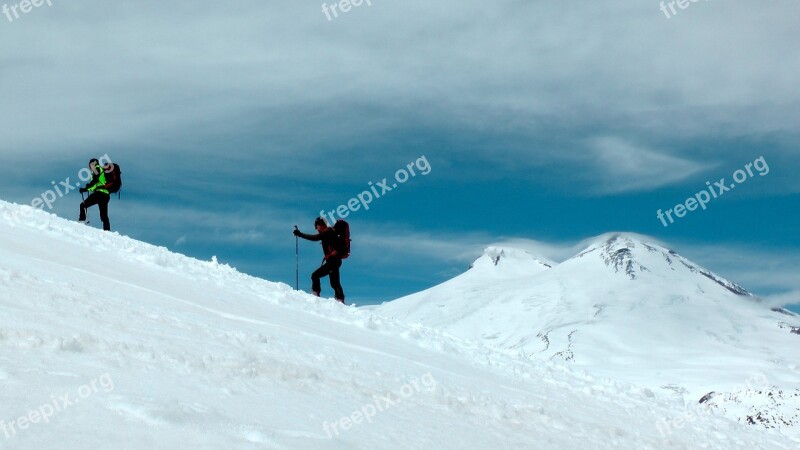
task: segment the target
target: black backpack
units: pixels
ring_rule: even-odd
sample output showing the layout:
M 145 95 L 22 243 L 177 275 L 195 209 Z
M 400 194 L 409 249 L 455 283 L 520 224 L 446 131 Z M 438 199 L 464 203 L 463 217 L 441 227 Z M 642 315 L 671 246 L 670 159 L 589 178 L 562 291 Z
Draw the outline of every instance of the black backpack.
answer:
M 114 163 L 104 165 L 104 169 L 106 176 L 106 185 L 103 187 L 111 194 L 119 192 L 122 186 L 121 174 L 122 174 L 120 166 Z
M 336 253 L 343 259 L 349 258 L 350 253 L 350 229 L 349 224 L 345 220 L 339 219 L 334 225 L 333 229 L 337 237 L 336 246 Z

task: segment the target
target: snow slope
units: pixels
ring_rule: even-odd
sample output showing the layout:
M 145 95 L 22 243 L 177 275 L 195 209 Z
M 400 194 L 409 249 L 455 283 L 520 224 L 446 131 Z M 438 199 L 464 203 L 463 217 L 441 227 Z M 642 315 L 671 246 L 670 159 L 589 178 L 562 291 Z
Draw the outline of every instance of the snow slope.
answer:
M 738 391 L 755 387 L 800 388 L 800 335 L 792 332 L 800 323 L 796 316 L 771 310 L 747 291 L 657 244 L 647 242 L 644 237 L 631 234 L 608 234 L 599 237 L 578 255 L 550 268 L 536 265 L 539 259 L 529 253 L 527 262 L 506 261 L 515 268 L 507 270 L 499 253 L 520 254 L 520 250 L 491 248 L 463 275 L 426 291 L 384 304 L 375 309 L 379 314 L 440 329 L 465 339 L 477 340 L 535 362 L 557 361 L 598 376 L 686 395 L 687 400 L 696 401 L 710 391 Z M 800 401 L 792 397 L 790 418 L 800 411 Z M 751 380 L 764 377 L 760 386 L 755 386 Z M 796 417 L 791 425 L 799 425 Z
M 678 427 L 667 421 L 685 414 L 683 401 L 627 384 L 594 379 L 554 363 L 530 364 L 487 347 L 417 325 L 410 325 L 293 291 L 290 287 L 246 276 L 223 264 L 192 259 L 115 234 L 105 233 L 26 207 L 0 203 L 0 449 L 178 449 L 284 449 L 492 449 L 497 447 L 526 449 L 619 448 L 796 448 L 800 441 L 777 432 L 744 427 L 722 416 L 701 416 Z

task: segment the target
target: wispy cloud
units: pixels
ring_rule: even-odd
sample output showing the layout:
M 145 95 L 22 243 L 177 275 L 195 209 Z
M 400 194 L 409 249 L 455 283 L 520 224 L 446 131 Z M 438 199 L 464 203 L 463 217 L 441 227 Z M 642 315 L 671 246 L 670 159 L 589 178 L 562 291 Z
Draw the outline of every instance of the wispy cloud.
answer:
M 782 307 L 788 305 L 794 305 L 800 307 L 800 290 L 793 291 L 787 292 L 780 294 L 775 294 L 771 295 L 763 296 L 767 303 L 768 304 L 774 307 Z
M 795 296 L 800 290 L 800 277 L 797 269 L 800 265 L 800 255 L 790 249 L 776 248 L 769 249 L 746 243 L 718 244 L 705 244 L 697 245 L 690 242 L 681 244 L 684 255 L 709 268 L 762 297 L 779 301 L 788 300 L 787 303 L 800 302 L 800 297 Z
M 583 1 L 578 8 L 566 8 L 557 3 L 498 2 L 491 6 L 447 0 L 435 3 L 419 0 L 373 8 L 338 24 L 327 24 L 316 5 L 242 0 L 233 7 L 206 0 L 194 2 L 140 2 L 136 8 L 96 1 L 66 4 L 17 26 L 0 28 L 4 70 L 0 80 L 15 88 L 6 91 L 0 110 L 10 111 L 0 128 L 5 133 L 3 151 L 21 151 L 32 144 L 52 153 L 71 147 L 147 140 L 154 146 L 202 139 L 211 134 L 234 134 L 261 128 L 281 143 L 301 135 L 291 150 L 322 151 L 320 143 L 346 144 L 355 133 L 372 138 L 409 122 L 461 129 L 546 132 L 554 126 L 576 130 L 605 125 L 637 136 L 680 137 L 722 133 L 737 135 L 790 132 L 800 107 L 791 71 L 784 68 L 785 62 L 799 59 L 796 7 L 792 0 L 778 0 L 757 7 L 764 26 L 751 33 L 752 5 L 742 4 L 718 6 L 697 25 L 677 26 L 648 5 Z M 293 154 L 280 145 L 271 148 L 272 154 Z M 738 48 L 736 56 L 720 51 L 721 46 Z M 347 127 L 337 122 L 343 112 L 348 113 Z M 441 38 L 433 41 L 426 37 L 433 31 Z
M 694 175 L 705 171 L 715 166 L 715 164 L 703 163 L 657 151 L 644 146 L 640 146 L 616 137 L 603 137 L 592 140 L 590 144 L 592 160 L 595 164 L 596 173 L 602 180 L 603 189 L 600 193 L 609 194 L 651 190 L 682 181 Z
M 449 236 L 418 232 L 391 227 L 379 229 L 374 226 L 360 232 L 353 245 L 357 245 L 360 250 L 368 253 L 367 258 L 378 262 L 400 258 L 412 257 L 418 260 L 423 260 L 443 262 L 468 264 L 481 255 L 483 250 L 491 239 L 487 233 L 461 233 L 457 236 Z

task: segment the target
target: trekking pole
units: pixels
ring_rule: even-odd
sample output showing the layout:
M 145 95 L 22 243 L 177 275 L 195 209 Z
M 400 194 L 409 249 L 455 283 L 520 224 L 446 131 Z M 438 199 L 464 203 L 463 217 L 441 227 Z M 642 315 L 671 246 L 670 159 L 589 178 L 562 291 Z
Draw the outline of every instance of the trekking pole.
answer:
M 295 235 L 296 241 L 296 290 L 299 290 L 299 237 Z M 298 230 L 297 226 L 295 224 L 295 230 Z
M 91 222 L 88 219 L 88 212 L 84 206 L 85 200 L 84 194 L 85 193 L 81 192 L 82 202 L 81 207 L 83 215 L 84 213 L 84 218 L 87 219 L 83 222 L 87 225 Z

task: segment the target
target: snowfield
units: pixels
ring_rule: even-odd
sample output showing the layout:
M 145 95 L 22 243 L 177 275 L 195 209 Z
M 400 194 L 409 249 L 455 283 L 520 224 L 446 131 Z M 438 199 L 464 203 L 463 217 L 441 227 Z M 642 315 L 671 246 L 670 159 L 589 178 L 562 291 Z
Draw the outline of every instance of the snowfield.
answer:
M 660 392 L 673 392 L 696 404 L 707 392 L 728 393 L 725 402 L 720 395 L 707 404 L 742 422 L 781 428 L 794 435 L 800 427 L 800 381 L 800 335 L 796 334 L 800 320 L 790 312 L 771 308 L 739 286 L 661 246 L 644 240 L 648 238 L 631 234 L 613 233 L 601 236 L 574 257 L 557 265 L 520 249 L 489 247 L 465 274 L 428 290 L 382 305 L 375 310 L 388 317 L 440 329 L 464 339 L 478 341 L 537 364 L 552 360 L 602 377 L 631 383 Z
M 649 289 L 634 290 L 628 303 L 618 305 L 609 295 L 629 280 L 626 258 L 620 258 L 620 285 L 605 285 L 602 268 L 590 259 L 605 252 L 599 247 L 570 264 L 587 266 L 584 278 L 569 282 L 552 275 L 537 298 L 522 280 L 567 269 L 499 249 L 476 263 L 475 272 L 488 271 L 493 280 L 479 277 L 459 289 L 455 279 L 448 297 L 423 314 L 423 302 L 390 319 L 386 311 L 357 309 L 314 298 L 284 285 L 250 277 L 214 260 L 200 261 L 112 233 L 106 233 L 26 207 L 0 201 L 0 448 L 6 449 L 555 449 L 615 448 L 620 449 L 783 449 L 800 447 L 800 440 L 790 427 L 781 430 L 745 425 L 713 409 L 700 412 L 691 392 L 700 380 L 723 386 L 763 373 L 773 385 L 800 381 L 797 363 L 799 336 L 777 325 L 798 326 L 797 317 L 781 314 L 772 331 L 764 331 L 777 315 L 701 274 L 692 285 L 674 287 L 667 278 L 662 287 L 677 296 L 651 298 Z M 675 335 L 665 348 L 654 345 L 664 339 L 668 325 L 656 326 L 664 317 L 640 322 L 646 314 L 658 314 L 649 304 L 675 308 L 675 315 L 694 324 L 679 331 L 686 341 L 684 365 L 675 370 Z M 631 259 L 636 277 L 654 276 L 661 252 L 645 252 Z M 553 292 L 569 292 L 596 276 L 598 292 L 589 296 L 546 298 Z M 650 386 L 658 365 L 687 395 Z M 602 341 L 621 325 L 635 326 L 635 340 Z M 550 349 L 544 351 L 536 330 L 549 331 Z M 672 264 L 681 277 L 692 271 L 675 257 Z M 752 314 L 750 323 L 732 322 L 743 313 Z M 491 272 L 518 257 L 508 272 Z M 795 347 L 784 346 L 783 335 L 794 339 Z M 456 308 L 456 303 L 470 300 L 481 303 Z M 714 332 L 695 324 L 713 322 Z M 511 309 L 491 313 L 491 304 Z M 685 385 L 674 373 L 686 371 Z M 602 361 L 618 354 L 602 371 Z M 650 361 L 640 352 L 652 347 Z M 591 357 L 587 350 L 608 349 Z M 712 294 L 697 301 L 700 290 Z M 722 393 L 706 402 L 723 401 Z M 592 314 L 582 308 L 597 304 Z M 638 261 L 652 272 L 641 272 Z

